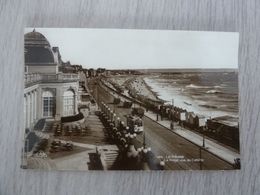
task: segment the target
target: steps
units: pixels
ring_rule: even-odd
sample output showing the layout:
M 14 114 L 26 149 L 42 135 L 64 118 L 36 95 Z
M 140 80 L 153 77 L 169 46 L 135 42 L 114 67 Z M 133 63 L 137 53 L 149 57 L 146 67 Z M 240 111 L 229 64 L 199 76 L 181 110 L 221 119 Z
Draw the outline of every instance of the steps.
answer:
M 112 168 L 112 167 L 116 161 L 119 154 L 119 150 L 117 146 L 115 145 L 105 145 L 107 146 L 102 146 L 98 147 L 98 152 L 99 152 L 101 156 L 100 157 L 102 164 L 104 168 L 104 170 L 108 170 Z

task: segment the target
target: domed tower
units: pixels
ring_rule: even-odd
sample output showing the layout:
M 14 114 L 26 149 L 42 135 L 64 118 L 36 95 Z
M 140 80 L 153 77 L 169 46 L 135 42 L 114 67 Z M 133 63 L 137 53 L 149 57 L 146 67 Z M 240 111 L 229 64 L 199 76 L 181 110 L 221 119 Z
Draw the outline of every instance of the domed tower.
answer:
M 25 55 L 24 53 L 25 59 L 25 72 L 31 73 L 35 72 L 45 74 L 53 73 L 57 73 L 58 71 L 58 63 L 56 59 L 55 61 L 55 56 L 53 51 L 48 40 L 47 40 L 45 36 L 40 33 L 33 30 L 33 31 L 26 34 L 25 34 L 24 38 L 25 44 L 24 42 L 25 48 L 24 49 Z M 57 51 L 57 49 L 54 50 Z

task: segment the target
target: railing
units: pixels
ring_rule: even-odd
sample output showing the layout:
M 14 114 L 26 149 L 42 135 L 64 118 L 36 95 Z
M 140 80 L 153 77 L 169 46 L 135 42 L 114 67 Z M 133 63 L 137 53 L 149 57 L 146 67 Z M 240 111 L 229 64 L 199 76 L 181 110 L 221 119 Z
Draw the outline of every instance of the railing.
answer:
M 79 79 L 79 75 L 77 74 L 66 74 L 62 73 L 54 74 L 48 74 L 30 73 L 26 73 L 24 77 L 25 86 L 26 85 L 27 85 L 39 82 L 63 82 L 74 81 L 78 81 Z
M 29 73 L 31 74 L 26 73 L 24 76 L 24 80 L 25 84 L 28 84 L 37 82 L 41 80 L 41 75 L 37 73 Z
M 67 80 L 72 80 L 79 79 L 79 75 L 77 74 L 63 74 L 65 73 L 59 75 L 62 76 L 63 81 L 64 79 Z

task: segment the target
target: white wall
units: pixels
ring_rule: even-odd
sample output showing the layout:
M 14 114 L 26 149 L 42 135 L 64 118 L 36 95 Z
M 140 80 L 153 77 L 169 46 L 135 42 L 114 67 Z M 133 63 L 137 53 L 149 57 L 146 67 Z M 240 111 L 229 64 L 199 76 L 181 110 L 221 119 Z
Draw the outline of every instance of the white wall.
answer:
M 37 84 L 24 89 L 24 100 L 25 106 L 23 107 L 27 110 L 24 111 L 25 115 L 25 127 L 28 128 L 32 127 L 38 119 L 43 118 L 43 103 L 42 94 L 44 90 L 56 91 L 55 97 L 56 107 L 56 113 L 54 117 L 55 119 L 60 120 L 60 117 L 64 116 L 63 115 L 63 96 L 64 92 L 70 89 L 72 89 L 75 93 L 75 114 L 79 113 L 78 112 L 77 106 L 78 108 L 78 82 L 70 82 L 68 83 L 53 83 Z
M 50 73 L 55 73 L 55 75 L 58 71 L 58 67 L 57 65 L 39 66 L 40 65 L 35 66 L 37 65 L 33 66 L 35 65 L 29 66 L 28 64 L 28 69 L 27 69 L 29 73 L 47 73 L 45 74 Z

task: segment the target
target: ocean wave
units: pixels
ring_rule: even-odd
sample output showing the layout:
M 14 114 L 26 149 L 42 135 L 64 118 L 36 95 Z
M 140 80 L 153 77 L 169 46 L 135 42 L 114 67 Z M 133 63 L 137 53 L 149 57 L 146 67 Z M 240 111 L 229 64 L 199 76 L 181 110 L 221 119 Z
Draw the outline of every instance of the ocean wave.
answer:
M 187 85 L 184 87 L 188 88 L 193 88 L 197 89 L 202 88 L 211 88 L 208 86 L 200 86 L 192 84 Z
M 213 116 L 221 114 L 228 114 L 232 113 L 237 116 L 238 110 L 238 94 L 237 77 L 231 75 L 225 76 L 221 74 L 211 73 L 202 73 L 200 77 L 196 74 L 189 75 L 185 79 L 182 72 L 181 74 L 175 75 L 157 77 L 156 79 L 150 77 L 150 81 L 152 86 L 156 86 L 156 90 L 160 96 L 161 99 L 168 100 L 174 98 L 176 106 L 179 106 L 187 109 L 191 111 L 202 113 L 209 116 Z
M 199 106 L 207 108 L 216 109 L 218 108 L 218 106 L 212 105 L 202 104 L 204 105 L 199 105 Z
M 228 107 L 228 105 L 220 105 L 217 107 L 224 108 Z
M 221 91 L 213 89 L 214 90 L 210 90 L 205 93 L 209 94 L 218 94 L 223 93 Z
M 228 85 L 223 83 L 219 86 L 223 87 L 227 87 Z
M 217 85 L 213 87 L 216 89 L 224 88 L 222 87 L 224 86 Z

